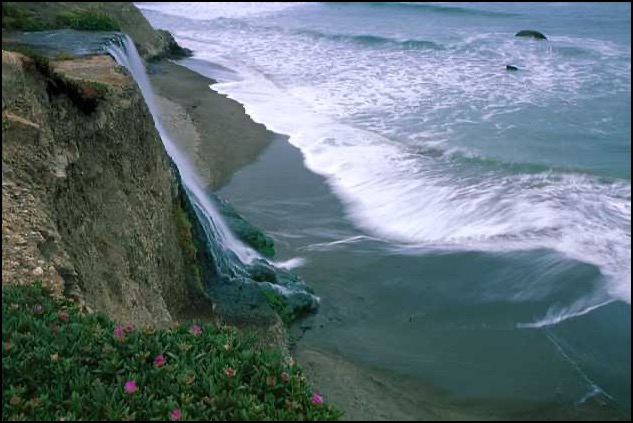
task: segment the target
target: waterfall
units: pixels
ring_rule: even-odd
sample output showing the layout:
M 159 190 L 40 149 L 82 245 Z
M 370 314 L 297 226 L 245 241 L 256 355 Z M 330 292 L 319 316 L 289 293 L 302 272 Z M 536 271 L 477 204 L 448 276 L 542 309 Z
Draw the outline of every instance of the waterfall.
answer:
M 131 38 L 125 34 L 121 34 L 105 46 L 107 52 L 114 57 L 118 64 L 128 69 L 138 86 L 153 117 L 156 129 L 159 133 L 167 152 L 179 170 L 184 188 L 204 229 L 207 239 L 207 244 L 217 264 L 219 273 L 230 278 L 237 276 L 248 276 L 245 265 L 262 258 L 257 252 L 237 239 L 226 225 L 213 201 L 206 193 L 189 160 L 180 151 L 165 129 L 159 116 L 159 112 L 154 93 L 149 81 L 144 64 Z
M 235 283 L 241 284 L 238 291 L 243 293 L 244 298 L 254 298 L 254 291 L 271 290 L 285 297 L 288 307 L 296 314 L 317 310 L 319 298 L 312 294 L 310 288 L 297 276 L 285 270 L 289 263 L 295 263 L 302 260 L 297 258 L 291 259 L 283 263 L 269 263 L 254 250 L 242 242 L 233 234 L 224 221 L 212 197 L 206 193 L 197 175 L 193 166 L 171 138 L 162 124 L 154 93 L 149 81 L 144 65 L 131 38 L 123 33 L 100 32 L 88 33 L 67 29 L 49 31 L 12 33 L 11 37 L 40 50 L 43 54 L 65 52 L 80 56 L 90 54 L 109 54 L 122 66 L 128 70 L 136 82 L 145 100 L 166 150 L 179 172 L 184 190 L 204 231 L 207 249 L 213 258 L 219 278 L 230 285 Z M 236 297 L 230 297 L 230 301 L 235 301 Z

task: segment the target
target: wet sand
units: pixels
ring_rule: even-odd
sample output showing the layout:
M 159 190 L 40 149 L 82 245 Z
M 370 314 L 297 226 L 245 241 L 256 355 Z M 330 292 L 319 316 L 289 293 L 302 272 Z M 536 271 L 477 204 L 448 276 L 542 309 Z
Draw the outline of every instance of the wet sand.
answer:
M 216 81 L 170 61 L 150 65 L 150 78 L 163 114 L 163 118 L 167 129 L 184 150 L 195 165 L 199 175 L 210 189 L 216 190 L 225 185 L 236 170 L 247 164 L 252 163 L 267 146 L 274 135 L 263 126 L 252 121 L 245 112 L 243 106 L 225 96 L 212 91 L 208 86 Z

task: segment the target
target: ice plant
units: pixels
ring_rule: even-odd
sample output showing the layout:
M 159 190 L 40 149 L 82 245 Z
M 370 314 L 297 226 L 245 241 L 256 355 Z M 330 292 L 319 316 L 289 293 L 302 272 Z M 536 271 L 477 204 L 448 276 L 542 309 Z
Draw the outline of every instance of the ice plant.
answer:
M 196 325 L 192 325 L 190 329 L 190 332 L 194 335 L 196 336 L 202 333 L 202 329 L 200 326 Z
M 57 361 L 59 358 L 59 354 L 57 353 L 53 354 L 51 354 L 50 357 L 52 361 Z
M 123 327 L 120 325 L 119 325 L 114 328 L 114 335 L 117 340 L 121 340 L 123 338 L 124 332 Z
M 282 372 L 281 377 L 282 381 L 285 383 L 291 382 L 290 381 L 290 375 L 286 372 Z
M 225 370 L 225 374 L 229 377 L 231 377 L 235 376 L 236 371 L 232 368 L 230 367 Z
M 138 389 L 137 385 L 135 380 L 128 380 L 125 384 L 124 389 L 127 394 L 131 394 L 137 391 Z
M 43 306 L 39 304 L 33 307 L 33 309 L 36 313 L 41 314 L 43 311 Z
M 177 420 L 181 419 L 181 413 L 180 409 L 175 409 L 171 411 L 170 416 L 171 420 Z
M 124 329 L 125 332 L 133 332 L 135 328 L 135 325 L 133 323 L 129 322 L 128 323 Z
M 161 353 L 161 355 L 156 356 L 154 360 L 154 365 L 157 367 L 161 367 L 164 363 L 164 357 Z
M 312 397 L 311 400 L 312 403 L 319 404 L 323 403 L 323 397 L 317 393 L 315 392 Z
M 69 317 L 69 316 L 67 312 L 61 312 L 58 314 L 58 318 L 63 321 L 68 321 Z

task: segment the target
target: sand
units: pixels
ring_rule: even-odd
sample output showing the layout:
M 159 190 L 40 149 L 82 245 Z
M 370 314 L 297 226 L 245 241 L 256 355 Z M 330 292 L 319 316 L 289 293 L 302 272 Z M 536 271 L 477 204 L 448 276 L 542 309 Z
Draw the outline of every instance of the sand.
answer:
M 208 87 L 215 81 L 172 62 L 161 62 L 150 67 L 150 80 L 154 88 L 166 128 L 194 164 L 199 175 L 208 188 L 216 190 L 228 182 L 232 174 L 241 167 L 253 162 L 268 145 L 275 134 L 251 120 L 239 103 L 213 91 Z

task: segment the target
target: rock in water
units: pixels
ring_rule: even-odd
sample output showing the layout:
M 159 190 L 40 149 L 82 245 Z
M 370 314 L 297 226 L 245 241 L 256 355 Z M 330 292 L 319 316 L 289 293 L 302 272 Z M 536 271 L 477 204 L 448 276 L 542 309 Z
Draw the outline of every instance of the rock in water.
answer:
M 522 30 L 515 34 L 515 36 L 520 37 L 531 37 L 536 39 L 540 39 L 547 40 L 547 37 L 543 34 L 537 31 L 533 30 Z
M 506 65 L 506 70 L 511 71 L 517 71 L 519 70 L 518 67 L 511 65 Z
M 266 257 L 273 257 L 275 253 L 274 242 L 270 237 L 265 234 L 259 229 L 244 219 L 231 204 L 215 195 L 212 196 L 217 200 L 218 209 L 221 214 L 230 228 L 239 239 Z

